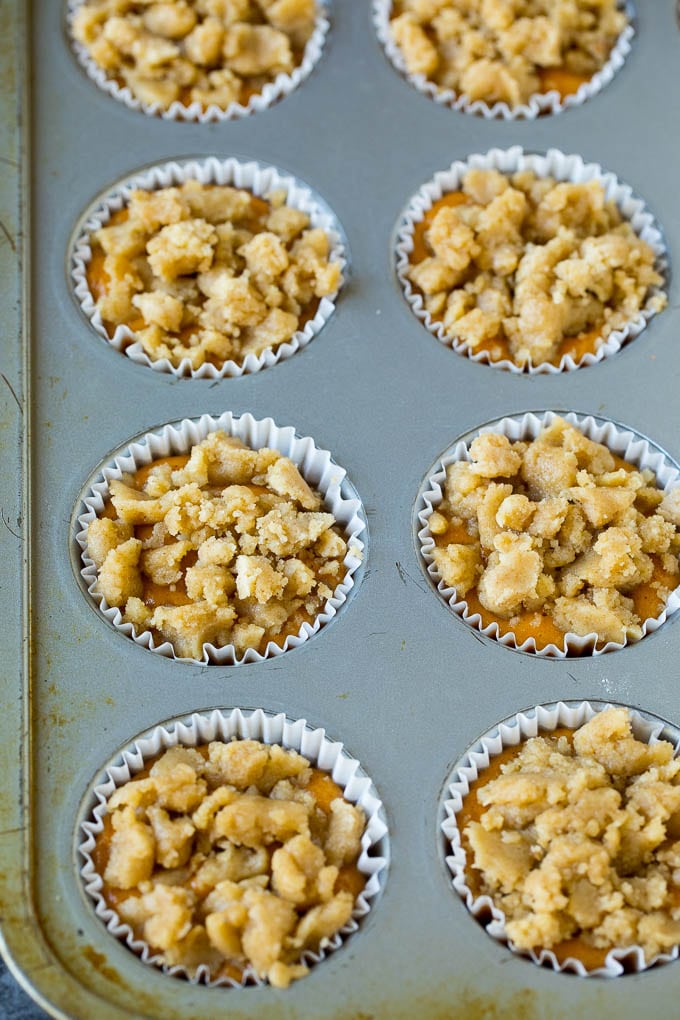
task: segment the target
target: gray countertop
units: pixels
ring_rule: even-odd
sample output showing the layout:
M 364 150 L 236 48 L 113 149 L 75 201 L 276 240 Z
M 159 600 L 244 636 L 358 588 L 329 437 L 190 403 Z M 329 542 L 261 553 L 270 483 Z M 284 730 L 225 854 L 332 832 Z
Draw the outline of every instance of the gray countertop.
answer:
M 0 964 L 0 1020 L 42 1020 L 48 1015 L 32 1001 L 18 984 L 1 961 Z

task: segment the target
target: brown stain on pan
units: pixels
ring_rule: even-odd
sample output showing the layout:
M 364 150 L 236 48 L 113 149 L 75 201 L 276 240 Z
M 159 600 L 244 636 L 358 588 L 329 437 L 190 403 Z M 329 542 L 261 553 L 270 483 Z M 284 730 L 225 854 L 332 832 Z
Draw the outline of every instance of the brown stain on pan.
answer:
M 401 997 L 378 1000 L 372 1008 L 361 1008 L 350 1002 L 335 1005 L 322 1014 L 326 1020 L 519 1020 L 570 1020 L 574 1017 L 604 1016 L 608 998 L 602 994 L 602 986 L 594 982 L 578 982 L 580 988 L 590 993 L 569 1004 L 557 1002 L 554 990 L 525 988 L 511 990 L 497 984 L 483 992 L 484 972 L 479 973 L 477 986 L 458 985 L 454 973 L 450 983 L 430 992 L 404 991 Z M 108 1001 L 117 1008 L 135 1010 L 126 1015 L 133 1017 L 163 1017 L 167 1020 L 216 1020 L 217 1015 L 242 1020 L 255 1016 L 274 1016 L 279 1020 L 298 1020 L 303 1015 L 295 991 L 278 993 L 275 1007 L 255 1013 L 239 994 L 228 988 L 210 990 L 210 1006 L 206 997 L 200 1007 L 196 1001 L 190 1013 L 172 1004 L 167 995 L 144 989 L 135 981 L 129 981 L 107 962 L 107 956 L 90 945 L 76 946 L 73 941 L 73 931 L 64 932 L 63 954 L 55 953 L 76 978 L 92 991 L 96 989 L 96 975 L 117 986 L 119 991 L 109 990 Z M 168 986 L 186 983 L 175 978 L 165 978 Z M 246 998 L 257 995 L 257 989 L 249 989 Z M 206 988 L 198 992 L 202 1000 Z M 610 999 L 609 1008 L 616 1008 Z M 304 1015 L 313 1015 L 304 1008 Z
M 104 977 L 109 981 L 118 985 L 124 988 L 124 983 L 122 978 L 114 968 L 107 964 L 107 960 L 106 956 L 88 945 L 81 950 L 82 954 L 89 963 Z
M 505 995 L 500 992 L 496 995 L 480 995 L 466 988 L 457 988 L 454 983 L 442 996 L 427 995 L 398 1001 L 385 1001 L 374 1011 L 345 1009 L 328 1016 L 335 1020 L 484 1020 L 540 1020 L 549 1016 L 551 1020 L 561 1020 L 561 1014 L 554 1011 L 554 1004 L 546 1013 L 539 1005 L 537 992 L 531 989 L 522 989 Z

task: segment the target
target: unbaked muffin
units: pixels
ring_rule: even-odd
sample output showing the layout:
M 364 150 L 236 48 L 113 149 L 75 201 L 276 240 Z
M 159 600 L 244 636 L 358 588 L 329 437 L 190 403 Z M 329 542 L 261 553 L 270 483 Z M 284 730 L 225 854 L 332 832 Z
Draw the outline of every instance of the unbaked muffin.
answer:
M 240 366 L 289 344 L 316 315 L 321 301 L 334 296 L 342 282 L 342 274 L 329 231 L 312 225 L 309 214 L 286 203 L 286 191 L 279 189 L 262 198 L 243 188 L 210 183 L 204 184 L 190 176 L 175 186 L 132 191 L 128 201 L 85 241 L 91 254 L 84 264 L 85 283 L 110 340 L 122 326 L 128 338 L 121 345 L 136 343 L 150 363 L 162 362 L 176 369 L 227 371 L 224 366 Z
M 477 915 L 473 902 L 489 896 L 494 906 L 493 933 L 521 952 L 527 952 L 560 968 L 570 959 L 589 971 L 620 972 L 620 965 L 605 961 L 609 950 L 638 948 L 640 970 L 664 954 L 676 956 L 680 937 L 680 890 L 678 884 L 680 855 L 680 765 L 670 742 L 642 740 L 632 733 L 630 712 L 621 706 L 602 710 L 576 729 L 562 725 L 517 743 L 508 741 L 498 753 L 489 753 L 489 766 L 464 770 L 475 778 L 455 783 L 457 801 L 448 801 L 451 818 L 444 826 L 450 839 L 456 832 L 454 859 L 449 862 L 456 876 L 456 887 Z M 559 705 L 545 713 L 554 717 L 577 713 Z M 520 733 L 530 719 L 520 718 Z
M 87 0 L 75 6 L 71 24 L 74 40 L 84 48 L 87 56 L 109 81 L 129 90 L 134 99 L 154 110 L 167 111 L 174 105 L 226 111 L 236 104 L 242 107 L 283 75 L 289 77 L 303 60 L 306 46 L 313 34 L 319 10 L 316 0 L 175 0 L 171 2 L 149 2 L 145 0 Z
M 498 636 L 510 635 L 517 646 L 531 639 L 535 650 L 553 648 L 570 653 L 567 636 L 595 639 L 595 647 L 618 646 L 641 639 L 648 623 L 661 615 L 680 580 L 680 486 L 659 489 L 652 469 L 636 467 L 557 415 L 550 415 L 542 426 L 523 439 L 511 439 L 501 430 L 481 433 L 469 444 L 469 459 L 447 458 L 441 476 L 441 499 L 432 498 L 432 512 L 419 515 L 426 528 L 420 532 L 421 543 L 430 543 L 426 559 L 441 590 L 455 590 L 449 602 L 463 603 L 465 618 L 479 614 L 481 630 L 493 625 Z
M 132 938 L 148 944 L 162 968 L 180 967 L 190 979 L 200 968 L 210 982 L 226 977 L 241 982 L 247 969 L 281 989 L 308 973 L 302 955 L 316 952 L 346 926 L 368 877 L 357 868 L 366 822 L 364 811 L 344 799 L 341 787 L 297 751 L 252 740 L 237 740 L 190 747 L 174 746 L 145 763 L 144 770 L 116 789 L 107 803 L 102 826 L 90 855 L 103 882 L 98 895 L 132 930 Z
M 149 634 L 157 642 L 170 642 L 176 657 L 203 661 L 207 645 L 217 653 L 223 648 L 232 648 L 237 660 L 251 649 L 265 655 L 270 641 L 280 649 L 292 635 L 307 634 L 347 576 L 348 543 L 345 530 L 323 506 L 322 496 L 309 485 L 290 458 L 269 447 L 252 449 L 236 437 L 216 429 L 184 454 L 163 457 L 107 483 L 104 508 L 83 533 L 84 554 L 97 572 L 92 593 L 122 615 L 121 623 L 133 626 L 135 635 Z
M 480 100 L 486 104 L 504 103 L 511 109 L 527 103 L 531 97 L 554 90 L 563 98 L 574 93 L 604 66 L 615 43 L 627 25 L 627 17 L 616 0 L 511 0 L 400 0 L 391 4 L 390 35 L 401 54 L 406 72 L 411 75 L 421 75 L 441 91 L 449 90 L 473 103 Z
M 663 309 L 666 303 L 657 251 L 638 235 L 597 178 L 580 183 L 539 175 L 527 168 L 514 173 L 472 168 L 463 173 L 460 187 L 435 200 L 420 220 L 414 222 L 409 263 L 400 272 L 415 293 L 420 295 L 432 329 L 458 351 L 494 362 L 509 362 L 524 369 L 545 365 L 560 366 L 567 357 L 577 366 L 586 354 L 596 354 L 612 334 L 629 329 L 635 320 Z

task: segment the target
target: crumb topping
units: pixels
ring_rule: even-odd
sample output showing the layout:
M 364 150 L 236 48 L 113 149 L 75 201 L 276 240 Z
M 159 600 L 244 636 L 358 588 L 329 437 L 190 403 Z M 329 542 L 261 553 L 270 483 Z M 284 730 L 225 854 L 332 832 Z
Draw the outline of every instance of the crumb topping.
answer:
M 577 77 L 578 84 L 589 79 L 604 65 L 615 42 L 627 24 L 627 18 L 614 0 L 449 0 L 401 0 L 393 4 L 392 38 L 401 51 L 408 74 L 420 74 L 443 89 L 491 104 L 505 101 L 511 108 L 526 103 L 533 94 L 548 91 L 554 86 L 542 73 L 553 68 Z
M 284 988 L 308 971 L 301 954 L 321 948 L 350 920 L 357 890 L 364 886 L 356 866 L 366 821 L 363 811 L 342 798 L 342 789 L 297 752 L 251 740 L 235 740 L 229 743 L 216 741 L 202 748 L 173 747 L 160 756 L 142 777 L 124 783 L 109 799 L 104 831 L 99 835 L 93 859 L 104 881 L 104 895 L 124 921 L 161 956 L 166 966 L 183 966 L 191 976 L 203 965 L 214 979 L 226 975 L 239 979 L 247 964 L 276 987 Z
M 247 103 L 251 95 L 259 93 L 280 74 L 290 74 L 301 61 L 305 46 L 313 32 L 317 11 L 316 0 L 173 0 L 164 3 L 147 0 L 86 0 L 75 12 L 72 26 L 74 38 L 84 46 L 92 60 L 111 78 L 126 86 L 139 101 L 167 110 L 175 101 L 185 105 L 199 103 L 205 108 L 214 105 L 225 111 L 233 102 Z
M 596 328 L 599 343 L 636 318 L 647 302 L 654 312 L 664 309 L 667 297 L 660 292 L 650 297 L 650 291 L 663 285 L 663 278 L 655 269 L 656 256 L 650 245 L 638 237 L 598 181 L 582 183 L 561 182 L 526 171 L 506 175 L 494 170 L 469 170 L 463 178 L 462 191 L 444 197 L 429 213 L 423 235 L 424 247 L 415 249 L 406 276 L 423 295 L 425 307 L 435 321 L 443 324 L 445 335 L 473 352 L 486 349 L 499 342 L 507 348 L 506 356 L 519 366 L 559 361 L 561 342 Z
M 472 883 L 506 913 L 505 931 L 518 949 L 551 948 L 574 938 L 583 946 L 606 950 L 640 944 L 647 960 L 680 944 L 680 761 L 673 758 L 673 746 L 665 741 L 647 745 L 634 737 L 627 709 L 611 707 L 568 736 L 541 736 L 525 741 L 500 768 L 498 777 L 486 782 L 482 773 L 459 814 Z M 579 945 L 574 943 L 570 955 L 579 956 Z
M 324 229 L 311 227 L 308 215 L 285 204 L 285 191 L 272 192 L 266 201 L 233 186 L 203 185 L 192 178 L 180 186 L 132 193 L 128 206 L 90 237 L 92 256 L 87 269 L 88 283 L 109 336 L 121 325 L 128 325 L 152 362 L 167 358 L 175 368 L 186 358 L 196 370 L 207 362 L 221 368 L 228 359 L 241 363 L 248 354 L 259 355 L 290 340 L 316 312 L 320 298 L 334 295 L 342 281 L 339 263 L 330 259 L 331 239 Z
M 455 462 L 447 467 L 444 499 L 431 515 L 429 526 L 436 543 L 432 554 L 441 579 L 462 598 L 475 593 L 484 611 L 513 625 L 526 610 L 550 617 L 558 630 L 584 636 L 595 633 L 600 642 L 634 641 L 642 637 L 641 625 L 647 616 L 638 614 L 634 594 L 644 585 L 649 585 L 662 605 L 680 581 L 678 561 L 680 550 L 680 487 L 665 494 L 657 488 L 653 471 L 640 470 L 614 457 L 606 447 L 558 417 L 532 441 L 513 442 L 501 434 L 484 433 L 470 444 L 470 461 Z
M 220 647 L 232 643 L 240 656 L 250 647 L 263 651 L 270 640 L 279 643 L 316 618 L 344 576 L 347 544 L 332 513 L 324 512 L 320 495 L 311 489 L 292 460 L 269 448 L 254 450 L 219 430 L 193 447 L 189 457 L 159 460 L 135 476 L 110 481 L 107 513 L 92 521 L 87 530 L 87 553 L 97 568 L 97 592 L 140 632 L 149 630 L 172 644 L 177 656 L 201 659 L 205 643 Z

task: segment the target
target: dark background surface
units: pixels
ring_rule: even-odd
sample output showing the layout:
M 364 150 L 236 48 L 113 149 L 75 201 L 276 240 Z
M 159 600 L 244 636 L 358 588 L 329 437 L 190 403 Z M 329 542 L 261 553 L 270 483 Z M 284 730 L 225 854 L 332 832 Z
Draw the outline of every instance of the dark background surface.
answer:
M 0 1019 L 5 1020 L 43 1020 L 48 1015 L 34 1003 L 19 986 L 0 960 Z

